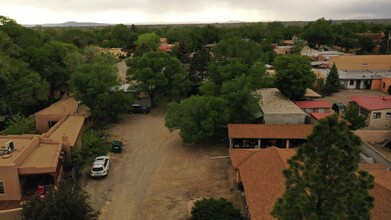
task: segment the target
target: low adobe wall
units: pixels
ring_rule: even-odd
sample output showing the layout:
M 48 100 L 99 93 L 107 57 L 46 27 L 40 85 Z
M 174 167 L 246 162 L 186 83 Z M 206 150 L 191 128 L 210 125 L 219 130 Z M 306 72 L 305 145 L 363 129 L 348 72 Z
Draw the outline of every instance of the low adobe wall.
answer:
M 391 130 L 358 130 L 354 131 L 354 134 L 360 137 L 363 141 L 368 142 L 373 142 L 377 143 L 382 142 L 386 139 L 391 139 Z
M 22 219 L 22 215 L 21 214 L 22 212 L 22 208 L 15 208 L 17 209 L 1 210 L 0 211 L 0 219 L 5 220 L 20 220 Z

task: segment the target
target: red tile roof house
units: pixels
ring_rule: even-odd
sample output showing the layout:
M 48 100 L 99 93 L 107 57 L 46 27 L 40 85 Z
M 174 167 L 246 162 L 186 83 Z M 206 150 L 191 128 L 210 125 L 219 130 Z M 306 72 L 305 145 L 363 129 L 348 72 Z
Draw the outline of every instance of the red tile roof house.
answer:
M 329 102 L 325 100 L 310 100 L 308 101 L 295 101 L 295 104 L 306 113 L 330 113 L 331 111 L 332 104 Z
M 295 147 L 299 146 L 306 141 L 307 136 L 312 132 L 313 124 L 286 124 L 282 125 L 270 124 L 228 124 L 228 130 L 229 144 L 230 148 L 265 148 L 271 146 L 277 146 L 282 148 L 286 148 Z
M 285 190 L 285 179 L 282 174 L 282 170 L 288 168 L 287 160 L 295 154 L 295 149 L 282 149 L 275 147 L 271 147 L 264 149 L 229 149 L 232 165 L 236 173 L 236 182 L 238 186 L 242 186 L 242 194 L 245 198 L 243 200 L 248 208 L 248 215 L 251 220 L 263 220 L 274 219 L 270 214 L 277 199 L 282 196 Z M 390 205 L 391 203 L 391 172 L 384 165 L 378 164 L 361 164 L 360 168 L 369 172 L 375 177 L 375 186 L 370 193 L 375 199 L 375 205 L 372 211 L 372 219 L 377 220 L 381 220 L 390 219 L 391 213 Z
M 377 129 L 391 129 L 391 95 L 386 96 L 366 96 L 350 97 L 351 100 L 356 103 L 360 106 L 360 113 L 368 118 L 368 128 Z

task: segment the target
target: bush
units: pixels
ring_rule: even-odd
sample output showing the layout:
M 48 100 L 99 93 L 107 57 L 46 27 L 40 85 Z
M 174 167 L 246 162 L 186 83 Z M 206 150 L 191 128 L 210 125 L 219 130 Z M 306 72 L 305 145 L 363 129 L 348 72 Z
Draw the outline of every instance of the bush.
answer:
M 75 219 L 82 220 L 97 219 L 97 213 L 94 211 L 90 202 L 88 193 L 83 190 L 80 186 L 70 181 L 62 181 L 59 186 L 58 190 L 52 190 L 48 195 L 43 198 L 41 198 L 34 196 L 30 198 L 22 204 L 22 213 L 23 219 L 35 220 L 44 219 L 55 219 L 60 220 Z
M 234 208 L 232 202 L 225 200 L 227 199 L 221 198 L 217 200 L 213 198 L 204 198 L 201 200 L 196 201 L 194 207 L 192 208 L 191 215 L 192 215 L 191 219 L 194 220 L 210 220 L 214 219 L 227 220 L 238 220 L 243 219 L 240 214 L 240 210 L 236 208 Z
M 82 168 L 87 164 L 91 162 L 98 156 L 106 155 L 109 148 L 109 144 L 103 141 L 100 137 L 98 133 L 93 130 L 87 130 L 84 134 L 82 138 L 82 143 L 80 148 L 74 147 L 76 148 L 72 148 L 72 152 L 73 164 L 76 168 L 80 169 Z

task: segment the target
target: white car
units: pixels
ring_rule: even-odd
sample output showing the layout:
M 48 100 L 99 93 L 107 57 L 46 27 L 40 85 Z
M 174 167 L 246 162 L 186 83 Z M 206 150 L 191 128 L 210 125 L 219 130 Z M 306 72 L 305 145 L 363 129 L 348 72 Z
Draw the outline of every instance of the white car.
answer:
M 91 176 L 94 177 L 107 176 L 110 164 L 110 158 L 107 156 L 100 156 L 96 158 L 91 169 Z

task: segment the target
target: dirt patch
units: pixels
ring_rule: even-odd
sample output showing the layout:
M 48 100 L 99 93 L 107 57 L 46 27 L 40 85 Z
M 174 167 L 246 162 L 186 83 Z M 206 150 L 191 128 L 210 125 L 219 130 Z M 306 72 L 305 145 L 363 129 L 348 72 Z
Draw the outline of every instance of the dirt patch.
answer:
M 127 68 L 126 64 L 124 60 L 121 61 L 116 64 L 117 67 L 119 72 L 118 73 L 120 79 L 122 83 L 125 83 L 126 81 L 126 76 Z
M 210 157 L 228 155 L 227 144 L 187 145 L 183 143 L 177 132 L 170 133 L 164 126 L 164 120 L 165 108 L 153 109 L 150 114 L 137 114 L 122 115 L 119 123 L 110 125 L 107 130 L 111 138 L 116 138 L 124 141 L 125 149 L 122 154 L 110 154 L 112 164 L 107 178 L 97 179 L 87 178 L 85 189 L 90 193 L 93 206 L 101 212 L 101 219 L 185 219 L 189 218 L 188 202 L 197 198 L 210 197 L 223 197 L 233 202 L 235 206 L 240 207 L 240 200 L 234 190 L 234 172 L 229 158 L 210 159 Z

